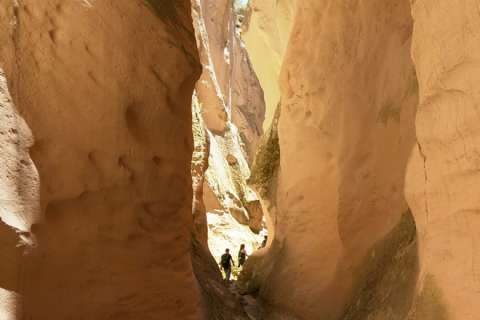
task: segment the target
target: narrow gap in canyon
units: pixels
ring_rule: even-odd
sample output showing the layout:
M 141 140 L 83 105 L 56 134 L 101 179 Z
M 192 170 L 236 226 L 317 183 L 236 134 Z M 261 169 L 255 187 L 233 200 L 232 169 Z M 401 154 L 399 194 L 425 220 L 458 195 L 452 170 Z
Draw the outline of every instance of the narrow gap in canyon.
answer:
M 210 277 L 215 276 L 217 285 L 222 287 L 224 304 L 228 304 L 228 300 L 239 308 L 239 313 L 258 314 L 260 307 L 252 295 L 242 295 L 238 283 L 247 261 L 259 251 L 266 251 L 268 235 L 267 219 L 254 183 L 255 171 L 258 166 L 255 157 L 259 145 L 263 144 L 263 128 L 265 117 L 265 105 L 263 91 L 252 66 L 241 35 L 248 9 L 248 1 L 211 1 L 195 0 L 193 4 L 193 20 L 200 60 L 203 70 L 192 97 L 192 127 L 194 146 L 192 161 L 193 202 L 195 255 L 204 255 L 201 264 L 210 259 Z M 227 249 L 234 261 L 227 261 L 231 268 L 223 268 L 221 261 Z M 211 279 L 200 279 L 200 283 L 213 282 Z M 197 272 L 197 276 L 205 277 L 205 273 Z M 218 281 L 220 274 L 224 281 Z
M 479 13 L 477 0 L 301 0 L 1 0 L 0 5 L 0 320 L 67 320 L 93 319 L 138 320 L 168 319 L 191 320 L 477 320 L 476 304 L 480 301 L 479 199 L 475 186 L 480 166 L 477 136 L 479 89 Z M 230 282 L 225 281 L 219 263 L 227 247 L 235 262 Z M 248 257 L 240 269 L 238 251 L 243 243 Z
M 194 198 L 195 239 L 203 249 L 194 250 L 194 256 L 204 262 L 209 258 L 212 265 L 209 280 L 196 264 L 197 275 L 208 296 L 213 292 L 207 285 L 215 271 L 218 285 L 223 286 L 223 294 L 210 298 L 210 306 L 218 312 L 212 319 L 221 319 L 222 312 L 241 316 L 243 310 L 250 319 L 315 319 L 321 313 L 328 319 L 356 320 L 371 319 L 400 319 L 410 313 L 418 271 L 417 233 L 414 218 L 403 193 L 408 159 L 416 143 L 414 124 L 418 99 L 418 85 L 410 51 L 412 20 L 408 1 L 397 1 L 395 6 L 363 4 L 364 17 L 336 16 L 337 5 L 312 12 L 297 9 L 301 5 L 286 1 L 269 2 L 249 1 L 233 2 L 196 0 L 193 4 L 194 25 L 203 72 L 197 83 L 192 101 L 194 147 L 192 171 Z M 316 43 L 317 39 L 304 29 L 312 28 L 322 11 L 331 12 L 332 16 L 323 20 L 340 21 L 363 32 L 356 43 L 347 35 L 336 38 L 318 31 L 325 43 Z M 237 263 L 237 250 L 241 243 L 246 244 L 250 257 L 240 273 L 233 269 L 235 283 L 226 292 L 224 282 L 218 282 L 218 263 L 227 247 Z M 268 250 L 256 250 L 268 228 Z M 304 42 L 326 49 L 319 53 L 305 49 Z M 335 107 L 324 106 L 327 92 L 335 98 Z M 391 21 L 371 23 L 377 16 L 391 16 Z M 292 19 L 297 14 L 313 24 L 306 25 Z M 287 162 L 279 173 L 280 153 Z M 328 50 L 337 46 L 342 50 L 334 55 Z M 229 303 L 239 309 L 223 310 Z M 377 25 L 387 30 L 377 35 Z M 348 60 L 354 51 L 359 60 Z M 307 65 L 295 63 L 300 57 Z M 353 108 L 354 104 L 361 104 L 363 109 Z M 296 286 L 305 288 L 302 294 Z M 289 38 L 292 31 L 297 37 Z

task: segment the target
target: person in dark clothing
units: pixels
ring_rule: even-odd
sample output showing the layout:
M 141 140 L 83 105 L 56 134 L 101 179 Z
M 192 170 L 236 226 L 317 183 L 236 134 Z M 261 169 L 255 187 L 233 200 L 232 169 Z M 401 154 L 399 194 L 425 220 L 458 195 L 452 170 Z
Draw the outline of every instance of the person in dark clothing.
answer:
M 229 248 L 228 250 L 227 248 L 225 252 L 221 257 L 220 265 L 223 270 L 225 273 L 225 279 L 226 281 L 230 281 L 230 278 L 232 269 L 232 265 L 235 266 L 233 259 L 229 252 Z
M 240 249 L 238 253 L 238 265 L 239 267 L 243 267 L 244 263 L 246 262 L 247 254 L 245 247 L 245 244 L 241 244 Z
M 261 248 L 265 248 L 267 244 L 268 239 L 267 235 L 265 235 L 261 245 L 260 248 L 261 250 Z

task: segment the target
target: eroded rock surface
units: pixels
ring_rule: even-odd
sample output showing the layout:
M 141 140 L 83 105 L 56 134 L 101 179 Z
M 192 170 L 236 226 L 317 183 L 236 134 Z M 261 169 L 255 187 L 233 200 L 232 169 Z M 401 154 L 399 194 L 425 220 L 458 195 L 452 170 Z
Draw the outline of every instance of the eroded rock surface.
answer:
M 31 248 L 35 241 L 29 231 L 32 225 L 38 218 L 39 209 L 38 188 L 38 175 L 27 151 L 33 142 L 30 130 L 14 106 L 9 90 L 4 72 L 0 68 L 0 151 L 1 157 L 0 170 L 0 258 L 2 262 L 0 266 L 0 314 L 4 320 L 13 320 L 22 316 L 20 289 L 20 282 L 23 257 Z
M 198 47 L 204 69 L 201 77 L 197 84 L 195 96 L 198 98 L 193 108 L 200 110 L 199 121 L 205 129 L 198 138 L 208 144 L 208 168 L 204 174 L 203 185 L 204 204 L 208 211 L 221 210 L 233 216 L 240 224 L 251 225 L 252 231 L 258 233 L 263 228 L 262 223 L 263 214 L 261 208 L 255 205 L 258 201 L 258 197 L 248 186 L 246 182 L 250 174 L 250 168 L 258 142 L 263 132 L 262 127 L 265 110 L 262 90 L 252 67 L 240 35 L 240 30 L 236 25 L 237 14 L 232 1 L 221 1 L 199 0 L 193 3 L 195 25 Z
M 2 129 L 7 133 L 2 140 L 2 171 L 2 196 L 13 202 L 2 202 L 0 233 L 2 246 L 9 246 L 2 254 L 15 255 L 13 248 L 20 231 L 30 231 L 30 220 L 38 220 L 32 230 L 36 237 L 35 245 L 23 257 L 21 277 L 12 276 L 12 285 L 0 280 L 1 291 L 2 319 L 20 319 L 19 314 L 8 318 L 8 302 L 19 296 L 22 319 L 202 319 L 201 298 L 192 269 L 190 255 L 192 225 L 190 163 L 192 151 L 191 124 L 191 95 L 200 71 L 192 25 L 189 1 L 66 1 L 56 0 L 34 1 L 25 0 L 0 2 L 0 65 L 4 68 L 14 102 L 33 134 L 33 143 L 5 98 L 5 90 L 2 77 Z M 31 165 L 27 152 L 28 146 L 40 179 L 39 190 L 23 188 Z M 39 219 L 34 219 L 34 206 L 35 202 L 41 205 Z M 4 118 L 5 105 L 13 115 L 10 120 Z M 4 298 L 4 290 L 17 292 Z M 17 123 L 17 127 L 10 126 L 9 120 Z
M 398 320 L 407 314 L 415 285 L 416 253 L 404 255 L 411 261 L 411 273 L 404 276 L 409 279 L 396 289 L 405 303 L 400 305 L 395 303 L 400 299 L 378 289 L 374 299 L 362 299 L 365 273 L 383 272 L 379 261 L 392 261 L 388 256 L 378 258 L 383 252 L 377 252 L 372 248 L 393 246 L 381 243 L 395 236 L 390 234 L 400 222 L 400 216 L 409 209 L 403 195 L 406 164 L 415 141 L 414 119 L 417 102 L 417 83 L 410 51 L 412 21 L 409 3 L 405 1 L 340 2 L 336 1 L 303 1 L 296 3 L 294 22 L 283 65 L 280 83 L 282 89 L 278 135 L 279 169 L 277 183 L 267 188 L 267 203 L 275 231 L 266 260 L 257 262 L 261 267 L 253 272 L 258 276 L 261 296 L 270 304 L 300 319 L 339 319 L 344 316 L 348 319 L 364 319 L 359 315 L 355 317 L 345 315 L 350 305 L 376 306 L 368 316 L 372 319 L 384 319 L 390 310 Z M 270 167 L 264 166 L 263 174 L 271 177 Z M 394 241 L 395 250 L 400 250 L 403 241 Z M 406 240 L 405 250 L 416 250 Z M 403 276 L 389 280 L 394 283 Z M 380 285 L 385 280 L 375 279 Z
M 478 0 L 433 1 L 383 0 L 359 1 L 317 0 L 293 1 L 254 0 L 236 16 L 232 1 L 90 0 L 5 0 L 0 3 L 0 319 L 203 319 L 216 320 L 247 319 L 416 320 L 476 320 L 480 288 L 478 195 L 478 129 L 480 23 Z M 225 247 L 247 242 L 252 252 L 266 212 L 270 229 L 268 246 L 251 256 L 235 290 L 229 292 L 207 247 L 208 241 L 223 240 L 213 251 L 217 259 Z M 199 76 L 193 108 L 195 147 L 192 168 L 191 95 Z M 238 293 L 258 293 L 263 309 L 250 296 L 239 297 Z M 246 183 L 252 170 L 251 184 L 263 199 L 259 199 Z M 191 4 L 193 9 L 198 47 L 192 25 Z M 252 64 L 240 38 L 242 31 Z M 265 90 L 265 106 L 260 82 Z
M 478 318 L 478 302 L 480 298 L 480 224 L 478 186 L 480 181 L 479 170 L 479 143 L 478 106 L 480 99 L 479 83 L 480 79 L 480 33 L 479 2 L 472 0 L 459 0 L 446 2 L 429 1 L 413 2 L 412 14 L 415 20 L 413 43 L 413 55 L 419 80 L 420 100 L 416 124 L 416 130 L 418 142 L 410 163 L 406 191 L 419 231 L 419 247 L 422 267 L 413 319 L 424 320 L 436 319 L 469 320 Z
M 239 35 L 239 29 L 236 25 L 237 14 L 234 9 L 232 0 L 221 1 L 199 0 L 193 2 L 193 15 L 198 47 L 203 67 L 203 72 L 196 86 L 192 106 L 195 149 L 192 161 L 192 173 L 194 192 L 195 249 L 194 256 L 194 267 L 202 289 L 204 299 L 209 307 L 208 314 L 209 319 L 246 319 L 247 315 L 242 306 L 243 299 L 233 295 L 222 278 L 218 265 L 221 256 L 228 247 L 235 259 L 240 244 L 245 244 L 249 253 L 256 249 L 262 240 L 258 233 L 264 228 L 262 208 L 258 204 L 258 197 L 247 185 L 246 181 L 250 175 L 250 167 L 258 141 L 262 133 L 262 125 L 264 117 L 264 108 L 263 93 Z

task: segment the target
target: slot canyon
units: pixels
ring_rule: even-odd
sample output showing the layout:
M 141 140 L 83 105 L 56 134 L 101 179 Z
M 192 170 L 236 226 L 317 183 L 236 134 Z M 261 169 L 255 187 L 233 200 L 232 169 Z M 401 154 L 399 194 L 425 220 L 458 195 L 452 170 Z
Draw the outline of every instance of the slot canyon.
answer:
M 480 155 L 480 80 L 480 0 L 0 0 L 0 320 L 400 320 L 480 320 L 480 209 Z M 225 280 L 220 265 L 227 247 L 235 260 L 231 281 Z M 236 258 L 241 243 L 245 245 L 248 257 L 241 269 Z

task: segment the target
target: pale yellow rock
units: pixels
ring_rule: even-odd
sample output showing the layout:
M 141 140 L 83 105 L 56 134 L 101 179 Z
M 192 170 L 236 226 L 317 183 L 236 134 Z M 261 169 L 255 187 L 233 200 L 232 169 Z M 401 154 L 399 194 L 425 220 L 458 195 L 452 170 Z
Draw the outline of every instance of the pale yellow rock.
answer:
M 21 299 L 18 294 L 14 292 L 5 290 L 2 288 L 0 288 L 0 320 L 12 320 L 21 319 L 22 315 L 19 306 L 21 306 Z
M 265 121 L 263 125 L 264 130 L 268 129 L 272 121 L 277 106 L 280 101 L 280 91 L 279 76 L 290 35 L 291 28 L 293 24 L 296 1 L 288 0 L 251 0 L 249 4 L 250 7 L 247 22 L 246 31 L 241 34 L 244 40 L 255 71 L 259 79 L 265 95 L 266 109 Z

